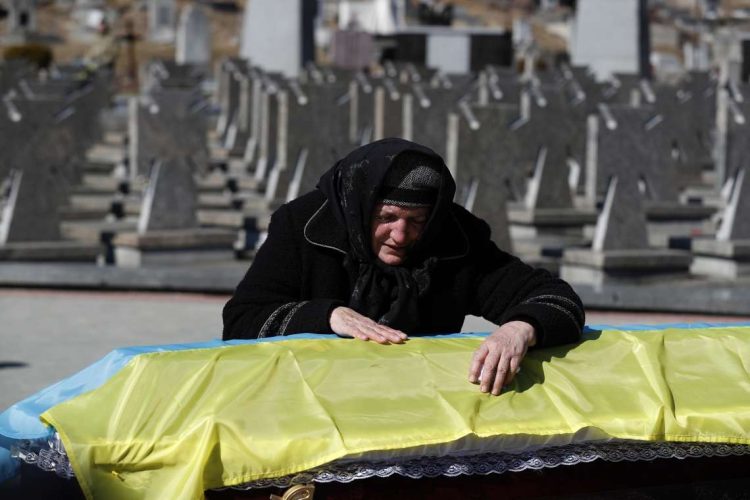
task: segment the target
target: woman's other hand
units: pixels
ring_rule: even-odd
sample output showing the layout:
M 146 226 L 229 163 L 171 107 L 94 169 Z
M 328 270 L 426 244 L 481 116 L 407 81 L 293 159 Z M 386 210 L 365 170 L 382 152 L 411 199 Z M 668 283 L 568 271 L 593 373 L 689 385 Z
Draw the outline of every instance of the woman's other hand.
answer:
M 469 382 L 474 383 L 479 383 L 481 392 L 490 392 L 494 395 L 499 395 L 503 387 L 510 384 L 520 368 L 520 364 L 528 349 L 536 343 L 535 328 L 530 324 L 523 321 L 512 321 L 502 325 L 486 338 L 479 348 L 475 351 L 469 373 Z

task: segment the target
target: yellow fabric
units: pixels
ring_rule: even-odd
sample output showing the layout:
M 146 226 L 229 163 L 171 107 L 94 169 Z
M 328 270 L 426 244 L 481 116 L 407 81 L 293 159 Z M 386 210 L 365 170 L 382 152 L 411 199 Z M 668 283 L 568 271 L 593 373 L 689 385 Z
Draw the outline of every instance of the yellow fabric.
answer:
M 741 443 L 750 444 L 750 327 L 636 331 L 608 331 L 590 334 L 580 345 L 529 352 L 512 387 L 498 397 L 482 394 L 466 380 L 471 355 L 483 338 L 416 338 L 403 345 L 388 346 L 343 339 L 293 340 L 180 352 L 159 352 L 138 356 L 102 387 L 54 407 L 41 417 L 59 430 L 86 497 L 109 499 L 152 498 L 201 498 L 203 490 L 298 472 L 343 457 L 380 450 L 398 450 L 449 442 L 468 436 L 494 440 L 573 435 L 590 429 L 597 435 L 628 439 Z

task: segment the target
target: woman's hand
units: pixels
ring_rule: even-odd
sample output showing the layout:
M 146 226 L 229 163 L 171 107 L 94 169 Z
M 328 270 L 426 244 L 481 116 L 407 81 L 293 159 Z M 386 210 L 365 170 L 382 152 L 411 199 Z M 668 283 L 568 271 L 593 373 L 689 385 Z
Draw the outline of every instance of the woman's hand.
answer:
M 358 313 L 350 308 L 341 306 L 334 309 L 331 314 L 329 321 L 331 329 L 339 336 L 356 338 L 362 340 L 372 340 L 381 344 L 397 343 L 401 343 L 408 338 L 405 333 L 377 323 L 371 319 Z
M 518 371 L 522 360 L 528 348 L 536 344 L 535 328 L 530 324 L 523 321 L 512 321 L 502 325 L 486 338 L 479 348 L 475 351 L 469 373 L 469 382 L 474 383 L 480 383 L 480 391 L 485 392 L 490 392 L 494 395 L 499 395 L 503 386 L 510 384 Z

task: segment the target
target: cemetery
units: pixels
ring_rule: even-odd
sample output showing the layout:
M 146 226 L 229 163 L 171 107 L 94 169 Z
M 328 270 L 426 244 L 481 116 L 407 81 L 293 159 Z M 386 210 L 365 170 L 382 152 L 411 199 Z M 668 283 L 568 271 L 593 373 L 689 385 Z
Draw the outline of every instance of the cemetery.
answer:
M 432 2 L 261 0 L 222 2 L 146 0 L 124 8 L 122 2 L 3 0 L 0 23 L 0 147 L 0 289 L 232 295 L 266 238 L 273 212 L 315 188 L 324 172 L 357 147 L 392 136 L 425 145 L 443 157 L 456 183 L 455 203 L 487 222 L 496 246 L 570 283 L 588 311 L 702 314 L 707 322 L 654 327 L 650 338 L 638 327 L 621 329 L 634 345 L 618 340 L 616 327 L 586 328 L 581 349 L 532 350 L 520 376 L 519 407 L 483 405 L 470 432 L 455 414 L 474 404 L 469 397 L 395 390 L 409 403 L 400 409 L 354 391 L 351 408 L 385 406 L 386 422 L 421 413 L 439 416 L 421 428 L 404 425 L 392 443 L 372 434 L 327 398 L 349 375 L 341 342 L 318 338 L 324 348 L 311 355 L 304 336 L 290 340 L 288 352 L 269 340 L 223 352 L 220 340 L 118 350 L 34 401 L 0 416 L 0 498 L 6 466 L 41 469 L 60 498 L 168 498 L 172 495 L 223 498 L 221 488 L 235 487 L 247 497 L 311 498 L 316 486 L 328 485 L 331 498 L 345 498 L 331 483 L 369 484 L 376 477 L 433 478 L 439 498 L 454 498 L 473 484 L 490 496 L 505 488 L 518 497 L 558 494 L 525 472 L 543 468 L 548 485 L 563 480 L 560 464 L 606 463 L 594 472 L 621 489 L 663 487 L 634 465 L 648 462 L 667 479 L 662 494 L 692 495 L 679 476 L 693 475 L 732 499 L 746 492 L 750 451 L 748 322 L 729 327 L 713 326 L 710 317 L 750 318 L 750 24 L 741 16 L 743 1 L 617 0 L 470 2 Z M 205 412 L 232 419 L 236 409 L 210 397 L 194 413 L 159 413 L 172 388 L 155 382 L 165 375 L 199 385 L 213 366 L 224 384 L 235 380 L 267 406 L 256 416 L 266 435 L 245 422 L 217 430 L 196 431 Z M 436 387 L 452 387 L 446 374 L 463 360 L 446 345 L 417 340 L 382 358 L 384 378 L 393 388 L 423 377 Z M 186 466 L 164 466 L 143 450 L 87 446 L 98 435 L 128 441 L 137 426 L 164 463 L 181 455 L 198 457 Z M 304 431 L 271 396 L 275 392 L 295 403 L 325 444 L 283 447 L 278 441 L 305 442 Z M 633 391 L 645 394 L 642 406 L 584 386 L 606 371 L 602 386 L 632 377 Z M 76 404 L 93 394 L 112 419 L 76 427 Z M 544 395 L 539 380 L 577 387 L 595 409 L 584 415 L 563 390 Z M 288 370 L 310 400 L 267 380 L 272 369 Z M 64 60 L 66 39 L 97 46 L 96 55 Z M 407 359 L 444 356 L 445 370 L 401 368 Z M 572 415 L 555 434 L 531 411 L 535 404 L 548 414 Z M 604 491 L 604 482 L 571 474 L 587 486 L 570 486 L 572 494 Z M 186 437 L 170 448 L 159 437 L 169 422 Z M 400 498 L 415 487 L 395 481 L 378 491 Z M 694 364 L 695 387 L 668 374 Z M 247 373 L 231 368 L 243 352 L 260 369 Z M 367 372 L 353 370 L 353 386 L 372 388 Z M 635 485 L 629 486 L 616 467 L 625 456 Z M 68 32 L 50 29 L 52 16 L 65 15 Z M 309 374 L 300 368 L 330 363 L 330 374 Z M 470 353 L 471 339 L 455 339 L 456 353 Z M 503 411 L 519 411 L 518 419 L 495 425 Z M 665 414 L 652 422 L 651 405 L 665 405 Z M 439 483 L 458 469 L 464 483 Z M 32 48 L 33 57 L 15 57 L 18 47 Z M 39 66 L 36 46 L 53 61 Z M 617 427 L 622 413 L 639 423 Z M 223 433 L 246 436 L 229 446 Z M 95 453 L 102 466 L 83 466 Z M 678 57 L 679 68 L 658 61 Z M 376 363 L 359 350 L 362 363 Z M 243 461 L 251 448 L 257 461 Z M 484 467 L 472 456 L 488 457 Z M 67 432 L 50 434 L 49 425 Z

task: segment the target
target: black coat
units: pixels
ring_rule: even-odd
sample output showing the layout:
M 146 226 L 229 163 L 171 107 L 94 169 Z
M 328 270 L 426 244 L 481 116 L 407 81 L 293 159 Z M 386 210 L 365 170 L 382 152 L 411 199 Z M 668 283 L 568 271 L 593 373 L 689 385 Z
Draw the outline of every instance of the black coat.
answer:
M 251 338 L 298 333 L 332 333 L 328 320 L 333 308 L 347 305 L 352 292 L 352 279 L 344 269 L 343 260 L 349 249 L 346 230 L 337 220 L 324 195 L 317 190 L 280 207 L 272 216 L 267 239 L 260 248 L 253 263 L 223 311 L 224 339 Z M 430 289 L 418 304 L 421 321 L 417 334 L 458 333 L 467 314 L 481 316 L 494 323 L 501 324 L 517 318 L 527 321 L 537 328 L 537 346 L 549 346 L 578 341 L 584 322 L 584 312 L 580 299 L 567 283 L 553 277 L 545 270 L 531 268 L 512 255 L 502 251 L 491 241 L 489 225 L 454 203 L 439 234 L 430 244 L 430 252 L 439 258 Z

